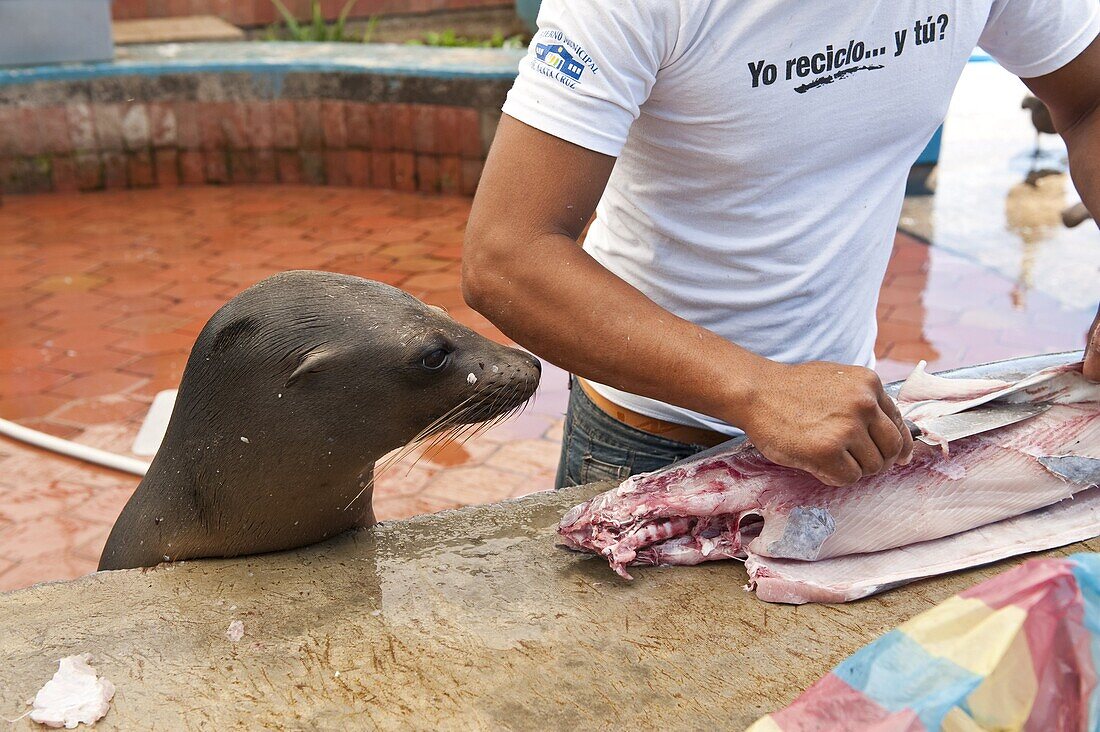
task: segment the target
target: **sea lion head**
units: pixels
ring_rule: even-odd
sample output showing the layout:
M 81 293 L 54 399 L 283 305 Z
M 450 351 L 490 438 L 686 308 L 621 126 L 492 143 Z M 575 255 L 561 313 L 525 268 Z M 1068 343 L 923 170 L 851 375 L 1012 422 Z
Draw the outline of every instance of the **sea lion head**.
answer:
M 371 490 L 374 462 L 401 447 L 468 433 L 517 411 L 534 393 L 541 371 L 538 360 L 526 352 L 497 344 L 393 286 L 348 275 L 314 271 L 291 271 L 275 275 L 245 290 L 219 309 L 202 330 L 188 360 L 165 438 L 145 477 L 115 525 L 101 561 L 101 568 L 150 565 L 171 558 L 230 556 L 297 547 L 373 522 Z
M 520 407 L 534 392 L 540 373 L 539 361 L 528 353 L 494 343 L 450 318 L 442 309 L 428 306 L 397 287 L 348 275 L 311 271 L 289 271 L 270 277 L 239 294 L 218 311 L 199 335 L 183 377 L 180 391 L 196 394 L 191 411 L 216 416 L 220 429 L 263 431 L 265 422 L 275 417 L 298 427 L 294 442 L 370 446 L 370 453 L 386 452 L 438 431 L 501 417 Z M 218 404 L 237 404 L 234 416 L 223 414 Z

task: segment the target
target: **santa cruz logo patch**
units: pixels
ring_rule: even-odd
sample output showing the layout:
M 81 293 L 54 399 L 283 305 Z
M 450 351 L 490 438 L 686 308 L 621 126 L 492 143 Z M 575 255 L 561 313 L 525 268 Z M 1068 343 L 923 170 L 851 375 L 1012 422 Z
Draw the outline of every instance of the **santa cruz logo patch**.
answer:
M 593 74 L 597 73 L 599 68 L 590 55 L 581 47 L 559 31 L 546 30 L 539 33 L 534 44 L 534 54 L 531 64 L 536 71 L 570 88 L 575 88 L 582 80 L 586 72 Z

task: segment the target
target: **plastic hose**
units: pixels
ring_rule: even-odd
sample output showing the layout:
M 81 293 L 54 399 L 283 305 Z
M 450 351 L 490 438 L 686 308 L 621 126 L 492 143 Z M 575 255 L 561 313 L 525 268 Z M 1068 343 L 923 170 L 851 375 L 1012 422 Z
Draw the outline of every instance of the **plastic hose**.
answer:
M 66 456 L 134 475 L 145 476 L 149 466 L 147 462 L 85 445 L 34 430 L 4 419 L 0 419 L 0 435 Z

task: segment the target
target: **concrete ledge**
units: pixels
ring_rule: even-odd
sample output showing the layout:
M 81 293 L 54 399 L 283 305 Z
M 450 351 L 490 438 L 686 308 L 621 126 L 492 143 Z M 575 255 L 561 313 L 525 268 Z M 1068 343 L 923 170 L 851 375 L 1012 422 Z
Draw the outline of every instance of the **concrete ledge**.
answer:
M 90 652 L 97 670 L 118 687 L 112 708 L 96 729 L 407 729 L 516 730 L 744 728 L 756 717 L 784 705 L 846 656 L 900 622 L 1025 558 L 915 584 L 847 606 L 767 606 L 742 589 L 746 576 L 739 562 L 716 562 L 689 568 L 640 568 L 632 584 L 618 579 L 601 559 L 555 548 L 555 525 L 566 509 L 610 484 L 535 494 L 518 500 L 392 522 L 309 549 L 237 560 L 193 561 L 159 568 L 94 574 L 71 582 L 40 585 L 0 596 L 0 716 L 15 719 L 65 655 Z M 224 634 L 233 620 L 244 622 L 244 638 L 233 643 Z M 1048 555 L 1100 549 L 1095 539 Z M 16 729 L 34 728 L 26 719 Z
M 206 43 L 138 45 L 117 49 L 114 61 L 98 63 L 4 68 L 0 69 L 0 86 L 48 81 L 75 80 L 110 77 L 173 75 L 183 73 L 240 72 L 276 75 L 305 72 L 325 73 L 342 72 L 397 76 L 510 80 L 514 78 L 524 51 L 497 49 L 442 48 L 394 44 L 261 42 L 224 43 Z

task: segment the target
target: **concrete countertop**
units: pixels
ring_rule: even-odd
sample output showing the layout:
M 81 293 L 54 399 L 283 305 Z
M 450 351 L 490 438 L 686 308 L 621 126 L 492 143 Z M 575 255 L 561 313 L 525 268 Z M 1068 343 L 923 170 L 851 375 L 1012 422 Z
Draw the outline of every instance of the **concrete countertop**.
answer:
M 430 729 L 742 729 L 759 715 L 782 706 L 851 652 L 907 618 L 1020 560 L 921 583 L 847 606 L 769 606 L 742 589 L 746 574 L 739 562 L 718 562 L 694 568 L 640 569 L 633 584 L 616 578 L 603 560 L 555 548 L 555 522 L 566 509 L 608 485 L 596 485 L 389 523 L 326 544 L 294 552 L 238 560 L 194 561 L 148 571 L 132 570 L 91 575 L 71 582 L 41 585 L 0 596 L 0 716 L 15 718 L 68 654 L 91 652 L 94 666 L 118 687 L 111 710 L 98 726 L 105 729 L 249 728 L 336 729 L 367 727 Z M 244 622 L 244 638 L 233 644 L 224 633 L 236 618 Z M 1053 553 L 1100 549 L 1096 540 Z M 25 718 L 16 728 L 35 727 Z

